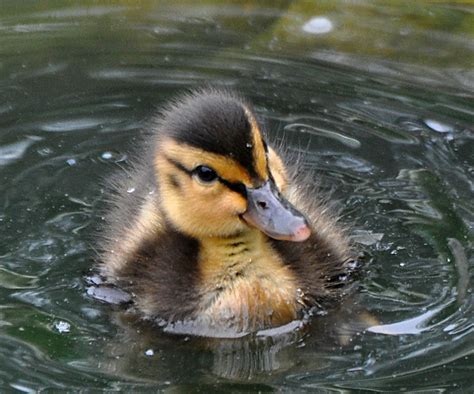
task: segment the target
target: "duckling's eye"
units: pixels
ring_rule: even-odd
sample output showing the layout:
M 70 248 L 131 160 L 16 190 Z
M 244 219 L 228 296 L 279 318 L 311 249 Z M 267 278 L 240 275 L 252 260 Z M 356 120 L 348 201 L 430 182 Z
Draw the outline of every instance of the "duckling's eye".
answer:
M 193 170 L 193 174 L 196 179 L 202 183 L 206 184 L 210 184 L 215 182 L 216 180 L 217 182 L 218 177 L 217 173 L 211 168 L 206 166 L 200 165 Z

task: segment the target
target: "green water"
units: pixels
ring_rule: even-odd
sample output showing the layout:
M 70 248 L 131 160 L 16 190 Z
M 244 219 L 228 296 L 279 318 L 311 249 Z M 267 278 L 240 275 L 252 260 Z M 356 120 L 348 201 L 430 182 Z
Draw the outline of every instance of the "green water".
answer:
M 473 281 L 474 167 L 474 6 L 468 1 L 293 1 L 115 1 L 2 1 L 0 7 L 0 391 L 28 392 L 59 389 L 163 391 L 323 391 L 366 390 L 473 391 L 474 331 Z M 336 316 L 320 316 L 306 331 L 280 339 L 212 343 L 187 337 L 176 337 L 124 320 L 119 311 L 87 297 L 83 278 L 95 259 L 93 231 L 100 228 L 104 177 L 127 168 L 129 151 L 156 107 L 178 92 L 208 83 L 232 87 L 244 93 L 268 120 L 274 134 L 285 137 L 292 150 L 305 151 L 305 165 L 341 202 L 345 222 L 353 224 L 367 261 L 360 282 L 361 288 L 348 310 Z M 363 310 L 373 321 L 369 328 L 341 338 L 341 329 L 353 326 L 352 310 Z

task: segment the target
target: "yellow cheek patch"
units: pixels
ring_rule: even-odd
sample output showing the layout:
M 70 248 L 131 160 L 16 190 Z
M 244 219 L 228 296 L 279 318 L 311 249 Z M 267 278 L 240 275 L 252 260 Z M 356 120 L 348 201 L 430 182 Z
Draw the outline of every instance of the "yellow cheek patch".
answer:
M 268 162 L 270 171 L 272 174 L 276 184 L 279 190 L 280 190 L 284 193 L 288 185 L 288 177 L 287 172 L 282 160 L 274 150 L 269 146 L 268 157 Z
M 202 216 L 204 220 L 211 218 L 220 220 L 219 216 L 239 215 L 245 212 L 247 208 L 247 201 L 243 196 L 230 190 L 224 185 L 219 182 L 208 186 L 200 184 L 188 177 L 184 190 L 185 197 L 189 202 L 187 203 L 196 208 L 195 215 Z
M 252 149 L 253 161 L 255 168 L 257 174 L 261 180 L 265 181 L 268 179 L 267 166 L 266 152 L 264 147 L 261 133 L 256 120 L 253 114 L 248 108 L 244 107 L 244 109 L 251 126 L 252 140 Z
M 187 234 L 198 238 L 211 235 L 225 236 L 240 231 L 243 225 L 239 217 L 247 208 L 247 200 L 239 194 L 232 191 L 220 182 L 209 185 L 202 185 L 187 173 L 178 169 L 174 164 L 170 163 L 164 155 L 159 155 L 155 160 L 159 181 L 159 190 L 161 198 L 161 205 L 168 219 L 178 228 Z
M 160 151 L 164 154 L 182 165 L 190 171 L 199 165 L 205 165 L 210 167 L 216 171 L 219 176 L 229 182 L 236 183 L 242 183 L 247 186 L 252 187 L 251 179 L 247 171 L 238 163 L 233 159 L 206 151 L 198 148 L 183 144 L 180 144 L 171 139 L 165 139 L 160 145 Z M 155 166 L 158 168 L 161 167 L 159 163 L 161 155 L 159 152 L 156 156 Z

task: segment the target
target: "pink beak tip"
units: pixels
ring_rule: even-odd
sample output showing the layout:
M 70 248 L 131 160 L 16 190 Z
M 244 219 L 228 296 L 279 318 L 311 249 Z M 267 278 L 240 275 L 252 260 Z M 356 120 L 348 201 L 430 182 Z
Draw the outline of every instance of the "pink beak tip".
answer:
M 307 240 L 311 234 L 311 230 L 308 226 L 304 225 L 302 225 L 296 230 L 291 240 L 295 242 L 301 242 Z

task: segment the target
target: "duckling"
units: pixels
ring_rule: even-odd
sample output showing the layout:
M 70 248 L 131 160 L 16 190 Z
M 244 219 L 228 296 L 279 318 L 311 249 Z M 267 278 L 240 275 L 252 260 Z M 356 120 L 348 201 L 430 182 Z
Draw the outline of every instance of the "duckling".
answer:
M 349 288 L 353 258 L 350 241 L 327 204 L 319 201 L 310 188 L 298 183 L 275 148 L 269 144 L 263 125 L 248 102 L 234 92 L 215 89 L 203 89 L 186 94 L 169 104 L 154 120 L 149 134 L 139 146 L 139 158 L 128 173 L 112 180 L 113 190 L 110 209 L 105 219 L 106 226 L 101 244 L 100 271 L 107 281 L 131 294 L 135 309 L 141 318 L 164 325 L 172 331 L 205 336 L 229 337 L 285 325 L 299 319 L 310 310 L 323 311 L 339 303 Z

